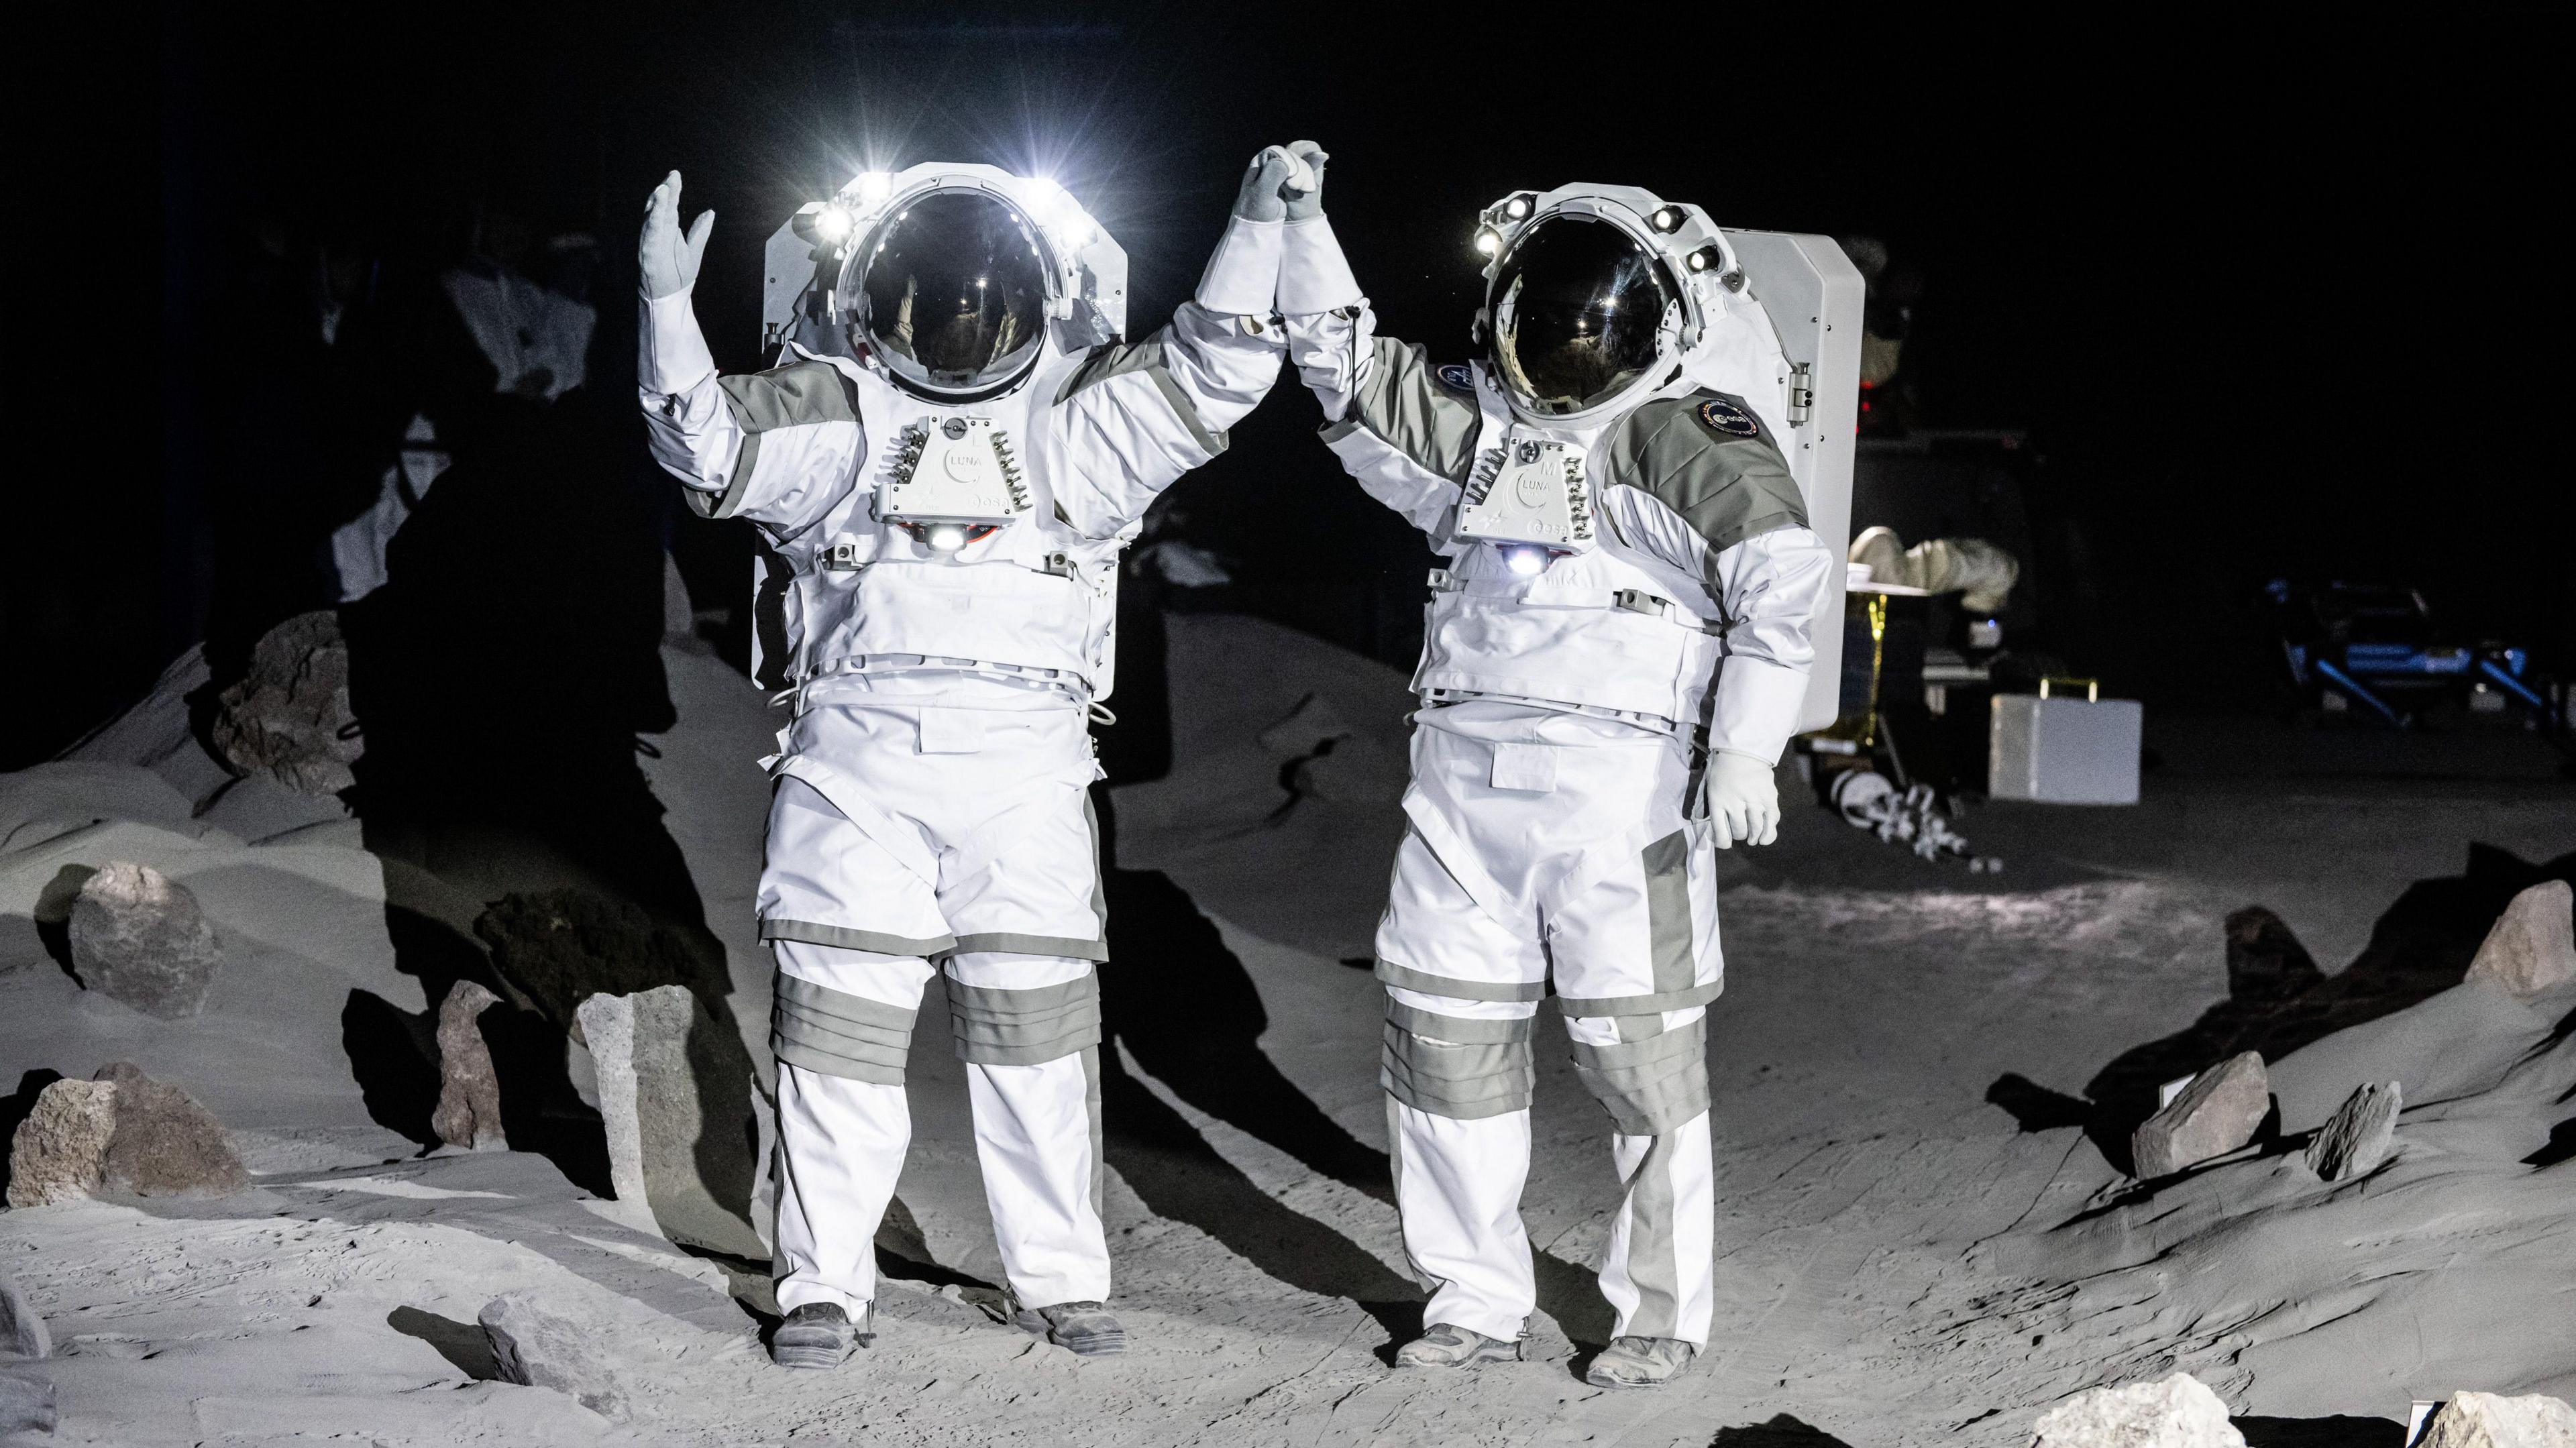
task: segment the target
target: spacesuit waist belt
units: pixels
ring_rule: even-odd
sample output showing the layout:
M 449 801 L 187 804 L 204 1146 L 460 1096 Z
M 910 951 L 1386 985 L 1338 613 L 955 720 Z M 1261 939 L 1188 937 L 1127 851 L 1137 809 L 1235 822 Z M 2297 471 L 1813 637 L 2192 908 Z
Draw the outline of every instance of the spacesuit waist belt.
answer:
M 1714 674 L 1718 641 L 1700 630 L 1677 627 L 1658 616 L 1607 606 L 1563 606 L 1463 593 L 1437 595 L 1427 613 L 1423 659 L 1412 682 L 1415 693 L 1445 689 L 1585 705 L 1679 721 L 1697 717 L 1696 696 Z

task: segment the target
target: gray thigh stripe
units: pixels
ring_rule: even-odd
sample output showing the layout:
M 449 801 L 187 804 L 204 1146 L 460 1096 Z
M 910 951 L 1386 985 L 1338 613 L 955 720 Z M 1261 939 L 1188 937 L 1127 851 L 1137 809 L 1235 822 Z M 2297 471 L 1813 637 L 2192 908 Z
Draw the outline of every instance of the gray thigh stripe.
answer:
M 971 986 L 952 980 L 946 982 L 956 1052 L 960 1060 L 982 1065 L 1034 1065 L 1060 1059 L 1097 1046 L 1101 1039 L 1097 974 L 1087 974 L 1074 982 L 1019 990 Z
M 1039 956 L 1062 957 L 1102 963 L 1109 958 L 1104 940 L 1002 932 L 984 932 L 957 935 L 948 953 L 1000 952 Z
M 1650 931 L 1650 948 L 1654 987 L 1659 994 L 1685 990 L 1693 985 L 1696 965 L 1688 884 L 1689 837 L 1685 831 L 1676 831 L 1645 846 L 1641 854 Z
M 1724 983 L 1721 979 L 1683 989 L 1633 996 L 1598 998 L 1561 997 L 1559 1003 L 1561 1014 L 1570 1017 L 1609 1017 L 1644 1015 L 1708 1005 L 1723 993 Z
M 763 941 L 786 940 L 882 954 L 927 958 L 947 953 L 956 947 L 957 937 L 949 935 L 918 939 L 822 923 L 777 918 L 761 920 L 760 936 Z
M 902 1085 L 916 1012 L 837 990 L 782 973 L 777 976 L 771 1035 L 772 1051 L 780 1061 L 825 1074 L 888 1085 Z
M 1534 1017 L 1503 1020 L 1469 1018 L 1433 1012 L 1404 1004 L 1389 997 L 1386 1003 L 1386 1017 L 1389 1023 L 1406 1032 L 1441 1042 L 1476 1044 L 1481 1043 L 1523 1043 L 1531 1040 Z
M 1631 1335 L 1670 1338 L 1678 1336 L 1680 1301 L 1679 1268 L 1677 1258 L 1677 1203 L 1671 1174 L 1677 1144 L 1672 1136 L 1658 1134 L 1648 1148 L 1628 1191 L 1629 1221 L 1627 1275 L 1639 1294 L 1639 1303 L 1626 1329 Z
M 1568 1050 L 1579 1079 L 1605 1108 L 1622 1134 L 1646 1136 L 1666 1134 L 1710 1108 L 1710 1089 L 1706 1061 L 1706 1022 L 1704 1017 L 1679 1028 L 1637 1040 L 1604 1045 L 1572 1042 Z
M 1391 1024 L 1384 1033 L 1381 1082 L 1391 1098 L 1426 1113 L 1459 1119 L 1477 1119 L 1528 1109 L 1534 1096 L 1534 1067 L 1529 1042 L 1507 1043 L 1446 1044 L 1428 1041 Z
M 1375 965 L 1375 976 L 1386 984 L 1426 994 L 1481 1001 L 1538 1001 L 1547 991 L 1544 982 L 1492 983 L 1436 975 L 1397 964 L 1380 958 Z
M 1080 1053 L 1085 1079 L 1085 1100 L 1092 1156 L 1090 1197 L 1096 1218 L 1105 1215 L 1105 1179 L 1106 1175 L 1102 1077 L 1098 1046 L 1084 1048 Z

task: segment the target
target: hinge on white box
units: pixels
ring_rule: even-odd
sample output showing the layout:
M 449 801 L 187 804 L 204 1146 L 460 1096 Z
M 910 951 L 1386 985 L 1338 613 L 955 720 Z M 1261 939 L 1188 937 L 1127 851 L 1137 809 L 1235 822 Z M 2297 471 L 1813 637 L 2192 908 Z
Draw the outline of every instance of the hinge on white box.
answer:
M 1804 362 L 1792 362 L 1789 382 L 1788 403 L 1788 421 L 1792 427 L 1802 426 L 1812 421 L 1814 399 L 1812 365 Z
M 825 546 L 818 554 L 818 567 L 830 571 L 855 571 L 865 567 L 864 561 L 860 556 L 860 544 L 854 540 L 841 540 Z

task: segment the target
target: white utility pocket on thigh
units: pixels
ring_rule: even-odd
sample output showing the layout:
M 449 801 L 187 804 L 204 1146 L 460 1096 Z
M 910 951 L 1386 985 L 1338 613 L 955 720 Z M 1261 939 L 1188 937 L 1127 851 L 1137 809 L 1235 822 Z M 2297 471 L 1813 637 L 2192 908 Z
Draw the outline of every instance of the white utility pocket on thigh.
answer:
M 986 746 L 986 722 L 982 711 L 936 707 L 923 707 L 918 710 L 918 749 L 921 754 L 968 754 L 981 752 Z
M 1495 789 L 1524 792 L 1551 792 L 1556 786 L 1556 750 L 1553 746 L 1515 743 L 1494 744 L 1490 784 Z

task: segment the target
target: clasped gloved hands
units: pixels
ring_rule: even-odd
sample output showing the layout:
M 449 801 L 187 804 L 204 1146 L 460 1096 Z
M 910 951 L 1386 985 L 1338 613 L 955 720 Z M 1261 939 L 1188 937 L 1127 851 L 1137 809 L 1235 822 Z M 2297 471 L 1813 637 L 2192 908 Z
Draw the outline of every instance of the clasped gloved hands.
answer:
M 643 289 L 648 299 L 660 299 L 689 289 L 696 280 L 714 219 L 713 210 L 700 213 L 683 236 L 679 225 L 680 173 L 674 169 L 649 196 L 639 244 L 639 261 Z
M 1254 157 L 1245 174 L 1233 211 L 1236 216 L 1253 221 L 1305 220 L 1321 214 L 1321 167 L 1327 155 L 1311 141 L 1301 141 L 1288 146 L 1269 146 Z
M 1776 840 L 1780 808 L 1773 765 L 1741 753 L 1712 751 L 1703 772 L 1702 797 L 1717 847 L 1730 849 L 1734 842 L 1767 846 Z

